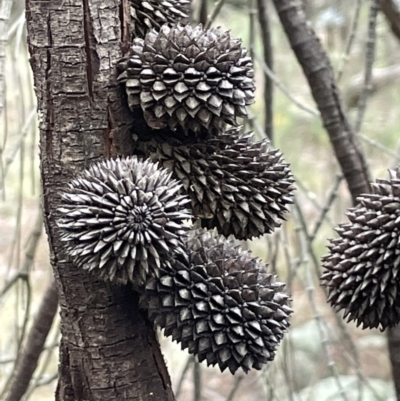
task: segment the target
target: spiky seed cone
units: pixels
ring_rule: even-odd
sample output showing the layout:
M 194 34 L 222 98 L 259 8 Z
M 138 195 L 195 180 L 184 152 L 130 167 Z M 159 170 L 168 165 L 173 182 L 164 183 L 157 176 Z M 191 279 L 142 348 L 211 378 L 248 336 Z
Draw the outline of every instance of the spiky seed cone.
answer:
M 170 336 L 201 361 L 206 360 L 208 365 L 218 365 L 223 372 L 227 368 L 234 374 L 240 367 L 246 372 L 252 368 L 261 369 L 264 364 L 274 359 L 275 351 L 289 324 L 288 318 L 292 311 L 289 305 L 289 296 L 284 292 L 284 284 L 276 281 L 274 276 L 266 272 L 265 265 L 245 251 L 234 245 L 233 241 L 202 230 L 193 230 L 188 243 L 190 268 L 186 263 L 180 263 L 179 257 L 167 268 L 162 268 L 159 279 L 151 279 L 147 282 L 141 304 L 146 307 L 150 318 L 163 329 L 166 336 Z
M 362 195 L 356 199 L 360 203 L 354 208 L 349 209 L 347 215 L 351 223 L 341 224 L 336 230 L 340 237 L 330 241 L 329 254 L 322 259 L 325 270 L 321 278 L 321 284 L 328 289 L 328 301 L 337 311 L 344 310 L 344 318 L 348 317 L 348 321 L 354 321 L 365 328 L 381 328 L 392 327 L 400 322 L 400 254 L 399 250 L 400 236 L 400 168 L 390 171 L 391 180 L 378 180 L 376 184 L 372 184 L 373 193 Z
M 154 28 L 154 29 L 159 30 L 164 23 L 168 23 L 184 22 L 188 19 L 190 12 L 190 0 L 130 0 L 131 20 L 132 33 L 133 38 L 137 37 L 144 38 L 147 32 Z
M 179 194 L 182 185 L 172 178 L 171 174 L 149 161 L 139 161 L 135 156 L 124 159 L 106 160 L 94 164 L 69 183 L 69 188 L 62 196 L 62 204 L 59 211 L 63 214 L 57 224 L 63 231 L 62 240 L 67 242 L 67 251 L 77 265 L 94 273 L 102 279 L 122 283 L 130 281 L 140 285 L 151 275 L 157 277 L 164 260 L 174 254 L 186 255 L 183 243 L 187 231 L 184 222 L 191 217 L 185 207 L 190 200 L 185 196 Z
M 178 25 L 171 26 L 163 25 L 159 33 L 152 31 L 143 39 L 134 40 L 130 56 L 120 62 L 119 67 L 122 72 L 119 77 L 119 81 L 125 83 L 129 106 L 133 109 L 139 107 L 143 109 L 146 122 L 151 128 L 160 129 L 168 126 L 174 131 L 179 125 L 186 131 L 190 130 L 197 132 L 203 127 L 210 128 L 215 127 L 219 130 L 227 123 L 237 126 L 237 117 L 247 117 L 246 106 L 254 102 L 254 73 L 251 58 L 246 56 L 246 50 L 242 49 L 240 40 L 231 38 L 229 32 L 223 32 L 218 28 L 205 30 L 200 26 L 194 27 Z
M 280 152 L 274 149 L 268 149 L 268 141 L 252 142 L 251 135 L 240 135 L 236 129 L 232 129 L 215 137 L 210 137 L 203 140 L 185 144 L 178 141 L 172 144 L 164 142 L 159 143 L 155 140 L 147 142 L 136 142 L 145 155 L 154 161 L 159 161 L 161 165 L 174 173 L 174 177 L 180 180 L 191 198 L 194 217 L 201 219 L 203 227 L 212 228 L 216 227 L 219 233 L 228 236 L 232 234 L 238 239 L 247 239 L 270 233 L 281 224 L 287 205 L 292 203 L 293 179 L 288 165 L 284 161 Z

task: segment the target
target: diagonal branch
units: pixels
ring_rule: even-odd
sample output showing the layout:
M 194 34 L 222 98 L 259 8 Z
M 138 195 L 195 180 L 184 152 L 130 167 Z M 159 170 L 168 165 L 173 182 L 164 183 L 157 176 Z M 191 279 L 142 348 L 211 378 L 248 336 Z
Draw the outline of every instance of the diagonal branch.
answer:
M 283 27 L 293 50 L 299 62 L 308 81 L 314 99 L 321 114 L 321 119 L 328 134 L 336 156 L 344 175 L 354 202 L 359 194 L 369 192 L 370 173 L 358 140 L 348 119 L 334 76 L 333 70 L 326 54 L 319 40 L 310 26 L 307 22 L 305 14 L 296 0 L 273 0 Z
M 17 368 L 14 374 L 12 384 L 7 397 L 5 401 L 20 401 L 28 388 L 30 382 L 38 363 L 39 358 L 44 348 L 45 342 L 51 327 L 57 310 L 58 304 L 57 290 L 53 279 L 49 284 L 46 290 L 37 314 L 35 318 L 31 329 L 27 338 L 26 344 L 23 349 L 18 361 Z
M 380 0 L 381 9 L 387 20 L 390 26 L 393 33 L 397 38 L 400 42 L 400 8 L 399 3 L 394 0 Z

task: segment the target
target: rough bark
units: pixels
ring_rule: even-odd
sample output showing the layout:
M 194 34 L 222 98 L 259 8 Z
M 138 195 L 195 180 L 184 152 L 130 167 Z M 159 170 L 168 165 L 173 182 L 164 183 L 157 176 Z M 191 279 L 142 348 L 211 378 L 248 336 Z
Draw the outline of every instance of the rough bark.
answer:
M 125 104 L 123 96 L 116 83 L 115 64 L 127 47 L 129 6 L 127 0 L 27 0 L 28 41 L 40 116 L 40 145 L 44 219 L 50 247 L 50 253 L 58 290 L 61 314 L 61 334 L 59 381 L 55 398 L 60 401 L 173 400 L 170 381 L 153 328 L 138 308 L 138 297 L 131 288 L 111 285 L 94 279 L 73 265 L 66 256 L 55 221 L 59 215 L 57 209 L 62 191 L 73 176 L 92 162 L 111 155 L 131 153 L 132 147 L 129 122 L 132 118 Z
M 390 26 L 393 33 L 397 38 L 400 42 L 400 8 L 398 4 L 399 4 L 397 1 L 397 5 L 394 0 L 380 0 L 381 9 L 387 20 Z
M 363 152 L 352 129 L 340 98 L 339 90 L 335 82 L 334 75 L 327 56 L 314 32 L 307 22 L 303 11 L 296 0 L 273 0 L 282 24 L 293 50 L 302 67 L 310 86 L 314 98 L 321 113 L 321 117 L 330 139 L 336 156 L 346 180 L 354 203 L 359 194 L 369 192 L 370 175 Z M 389 349 L 393 375 L 398 400 L 400 401 L 400 327 L 398 326 L 388 331 Z
M 58 306 L 58 300 L 56 287 L 53 279 L 49 284 L 46 290 L 38 311 L 35 317 L 32 328 L 31 327 L 26 343 L 18 360 L 17 368 L 13 376 L 12 384 L 9 391 L 6 401 L 18 401 L 22 398 L 29 386 L 30 381 L 37 366 L 39 358 L 43 350 L 47 337 L 52 325 Z
M 314 99 L 321 114 L 321 119 L 328 134 L 336 156 L 344 175 L 354 202 L 357 196 L 369 191 L 370 174 L 361 148 L 358 140 L 354 133 L 348 118 L 335 80 L 333 71 L 328 58 L 318 38 L 308 23 L 305 14 L 298 0 L 273 0 L 274 4 L 287 37 L 308 81 Z

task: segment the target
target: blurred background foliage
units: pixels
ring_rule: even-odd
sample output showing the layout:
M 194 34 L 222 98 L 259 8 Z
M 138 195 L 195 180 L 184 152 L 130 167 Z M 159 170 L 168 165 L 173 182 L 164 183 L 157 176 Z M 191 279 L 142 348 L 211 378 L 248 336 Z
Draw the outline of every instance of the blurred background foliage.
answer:
M 324 291 L 319 287 L 320 259 L 326 252 L 327 239 L 335 236 L 333 227 L 346 220 L 345 211 L 350 206 L 351 200 L 301 69 L 288 43 L 272 4 L 267 1 L 272 42 L 274 91 L 273 104 L 274 146 L 280 149 L 291 166 L 296 180 L 296 202 L 282 228 L 274 234 L 243 244 L 266 262 L 292 294 L 294 311 L 291 328 L 279 350 L 277 358 L 262 371 L 237 376 L 198 364 L 170 340 L 159 336 L 178 400 L 295 401 L 395 400 L 385 335 L 376 330 L 362 331 L 353 324 L 347 324 L 326 305 Z M 45 235 L 41 234 L 38 123 L 29 59 L 25 38 L 26 32 L 23 0 L 3 2 L 0 8 L 0 98 L 0 277 L 0 400 L 5 396 L 19 354 L 52 274 Z M 400 89 L 400 40 L 393 33 L 384 15 L 380 13 L 377 20 L 376 55 L 366 112 L 359 135 L 374 179 L 387 177 L 387 170 L 399 163 Z M 330 59 L 351 118 L 356 121 L 359 96 L 362 92 L 366 58 L 369 0 L 303 0 L 308 18 Z M 262 137 L 265 121 L 263 52 L 255 0 L 226 0 L 214 23 L 232 32 L 233 36 L 240 37 L 255 57 L 257 90 L 255 103 L 251 108 L 252 119 L 245 123 L 245 128 L 254 130 L 256 139 Z M 25 399 L 46 401 L 53 399 L 57 376 L 59 334 L 57 316 Z M 198 15 L 200 0 L 194 0 L 194 20 Z M 207 9 L 210 14 L 217 2 L 209 0 Z

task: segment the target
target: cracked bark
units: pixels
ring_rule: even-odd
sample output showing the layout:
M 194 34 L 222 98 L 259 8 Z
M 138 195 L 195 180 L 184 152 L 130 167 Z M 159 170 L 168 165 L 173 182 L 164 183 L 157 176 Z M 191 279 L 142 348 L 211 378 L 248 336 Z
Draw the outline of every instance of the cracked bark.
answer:
M 138 298 L 131 288 L 116 286 L 95 280 L 71 264 L 65 254 L 55 222 L 61 193 L 70 179 L 92 162 L 108 156 L 130 153 L 133 145 L 131 140 L 132 126 L 127 122 L 133 119 L 123 100 L 124 96 L 116 83 L 115 63 L 127 48 L 128 27 L 127 0 L 27 0 L 28 41 L 40 116 L 40 145 L 44 219 L 50 247 L 51 260 L 57 285 L 60 304 L 62 339 L 60 349 L 59 381 L 56 396 L 58 401 L 173 400 L 170 381 L 153 328 L 138 308 Z
M 276 9 L 288 39 L 309 83 L 315 101 L 321 114 L 321 118 L 331 141 L 335 154 L 346 180 L 355 205 L 357 196 L 370 191 L 369 184 L 371 180 L 364 154 L 350 124 L 341 100 L 339 90 L 335 81 L 333 71 L 328 58 L 317 37 L 309 24 L 298 0 L 273 0 Z M 400 401 L 400 325 L 387 331 L 390 357 L 397 398 Z

